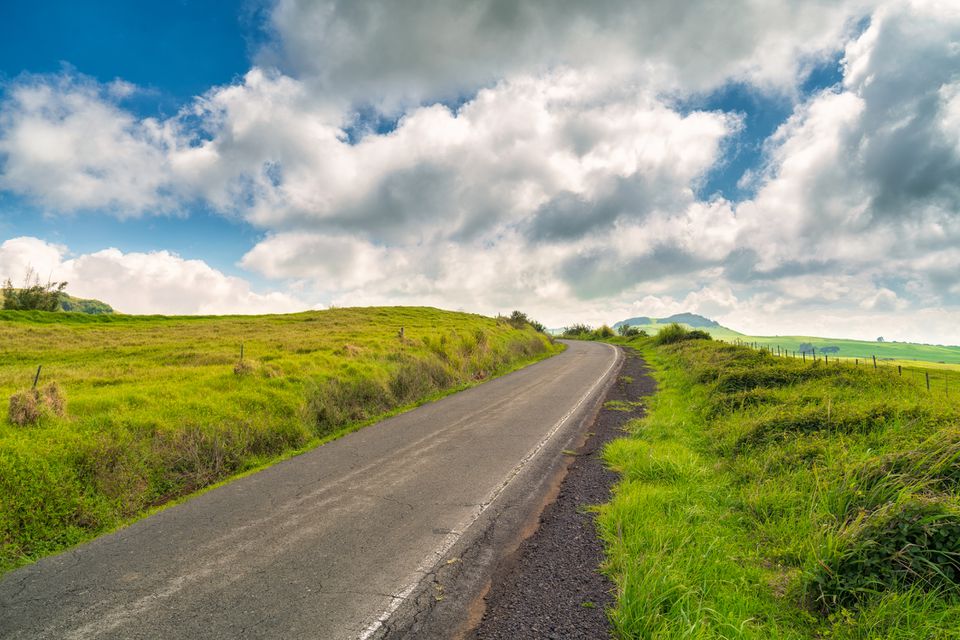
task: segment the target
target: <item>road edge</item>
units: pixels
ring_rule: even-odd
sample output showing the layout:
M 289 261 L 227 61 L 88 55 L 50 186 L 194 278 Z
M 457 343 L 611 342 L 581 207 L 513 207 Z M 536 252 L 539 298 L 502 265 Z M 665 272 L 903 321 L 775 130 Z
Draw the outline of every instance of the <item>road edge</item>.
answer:
M 509 556 L 529 533 L 565 476 L 571 459 L 562 453 L 581 438 L 596 417 L 625 360 L 623 348 L 607 343 L 596 343 L 611 348 L 614 357 L 607 368 L 581 397 L 571 410 L 557 421 L 547 433 L 485 499 L 468 526 L 461 531 L 451 532 L 437 548 L 425 558 L 405 589 L 394 595 L 390 604 L 359 636 L 360 640 L 376 640 L 408 637 L 414 635 L 419 639 L 447 638 L 468 632 L 470 625 L 470 609 L 488 587 L 499 561 Z

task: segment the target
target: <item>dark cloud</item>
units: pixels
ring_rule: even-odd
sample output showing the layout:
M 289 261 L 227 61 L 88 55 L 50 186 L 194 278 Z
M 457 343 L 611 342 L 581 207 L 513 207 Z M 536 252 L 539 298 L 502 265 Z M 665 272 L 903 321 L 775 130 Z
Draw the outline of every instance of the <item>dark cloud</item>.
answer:
M 711 266 L 711 262 L 674 246 L 658 246 L 648 254 L 632 257 L 621 256 L 609 251 L 595 250 L 578 254 L 564 261 L 559 270 L 562 278 L 571 288 L 578 298 L 586 300 L 616 295 L 639 285 L 668 278 L 682 277 Z
M 782 262 L 773 268 L 765 269 L 759 269 L 760 258 L 755 250 L 747 247 L 741 247 L 731 252 L 723 262 L 725 276 L 731 282 L 743 284 L 749 283 L 756 284 L 765 281 L 772 281 L 784 278 L 822 274 L 827 275 L 841 275 L 844 271 L 844 265 L 842 261 L 816 258 L 805 260 L 790 259 Z
M 659 210 L 672 212 L 680 211 L 691 202 L 686 185 L 677 184 L 675 176 L 662 174 L 647 176 L 636 175 L 626 178 L 617 178 L 599 194 L 591 198 L 577 193 L 562 192 L 539 207 L 525 226 L 525 235 L 531 242 L 564 242 L 605 232 L 615 223 L 622 220 L 634 224 L 642 222 L 651 212 Z
M 661 68 L 671 84 L 701 87 L 722 83 L 733 74 L 791 87 L 805 53 L 810 56 L 836 44 L 838 37 L 862 11 L 862 3 L 769 1 L 761 4 L 744 0 L 721 3 L 704 0 L 690 2 L 615 0 L 548 0 L 531 4 L 512 0 L 479 0 L 467 3 L 450 0 L 413 0 L 401 3 L 384 0 L 281 0 L 273 11 L 272 24 L 278 39 L 260 53 L 261 62 L 280 65 L 295 76 L 315 78 L 333 92 L 351 99 L 371 97 L 418 99 L 456 94 L 516 73 L 558 65 L 604 69 Z

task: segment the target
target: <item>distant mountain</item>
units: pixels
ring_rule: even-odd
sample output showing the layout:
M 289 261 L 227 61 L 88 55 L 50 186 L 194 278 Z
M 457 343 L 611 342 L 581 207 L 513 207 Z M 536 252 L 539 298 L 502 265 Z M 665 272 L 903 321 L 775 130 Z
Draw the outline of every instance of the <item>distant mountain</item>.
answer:
M 615 323 L 612 328 L 616 329 L 623 325 L 638 326 L 642 325 L 667 324 L 676 323 L 685 324 L 693 328 L 718 328 L 722 326 L 715 321 L 700 315 L 691 313 L 680 313 L 663 318 L 653 318 L 644 316 L 631 318 Z
M 77 312 L 95 315 L 104 314 L 113 314 L 115 311 L 111 306 L 101 301 L 93 299 L 83 299 L 65 294 L 61 294 L 60 301 L 60 311 Z
M 612 328 L 616 329 L 622 326 L 652 325 L 656 323 L 656 319 L 649 317 L 642 316 L 640 317 L 635 317 L 620 321 L 615 323 Z

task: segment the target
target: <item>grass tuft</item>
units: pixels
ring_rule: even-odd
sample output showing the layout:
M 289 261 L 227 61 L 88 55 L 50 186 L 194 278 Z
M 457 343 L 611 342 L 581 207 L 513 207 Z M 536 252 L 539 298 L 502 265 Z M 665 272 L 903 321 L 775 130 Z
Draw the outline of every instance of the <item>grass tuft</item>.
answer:
M 65 395 L 61 388 L 56 382 L 52 382 L 39 389 L 34 388 L 15 392 L 11 397 L 9 402 L 8 419 L 11 424 L 22 427 L 36 424 L 45 416 L 63 417 L 67 405 Z

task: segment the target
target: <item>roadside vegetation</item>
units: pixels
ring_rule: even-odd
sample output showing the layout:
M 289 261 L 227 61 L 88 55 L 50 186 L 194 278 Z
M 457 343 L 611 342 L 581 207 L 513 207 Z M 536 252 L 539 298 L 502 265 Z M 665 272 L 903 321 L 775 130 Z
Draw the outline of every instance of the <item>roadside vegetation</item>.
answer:
M 639 350 L 655 370 L 659 392 L 648 401 L 648 416 L 629 425 L 629 435 L 607 445 L 605 460 L 622 475 L 611 502 L 601 507 L 599 522 L 607 553 L 605 569 L 617 585 L 618 604 L 610 615 L 619 638 L 808 638 L 867 639 L 960 638 L 960 397 L 927 391 L 924 385 L 890 370 L 800 361 L 713 340 L 692 339 L 690 330 L 670 330 L 678 339 L 648 338 L 614 339 Z
M 154 317 L 30 311 L 0 311 L 0 393 L 9 406 L 0 424 L 0 572 L 89 539 L 205 487 L 316 445 L 393 413 L 549 356 L 560 349 L 522 314 L 497 319 L 425 308 L 341 309 L 279 316 L 193 317 Z
M 613 329 L 607 325 L 603 325 L 595 329 L 585 324 L 576 324 L 564 328 L 560 337 L 567 339 L 592 340 L 601 340 L 614 337 L 616 334 Z

